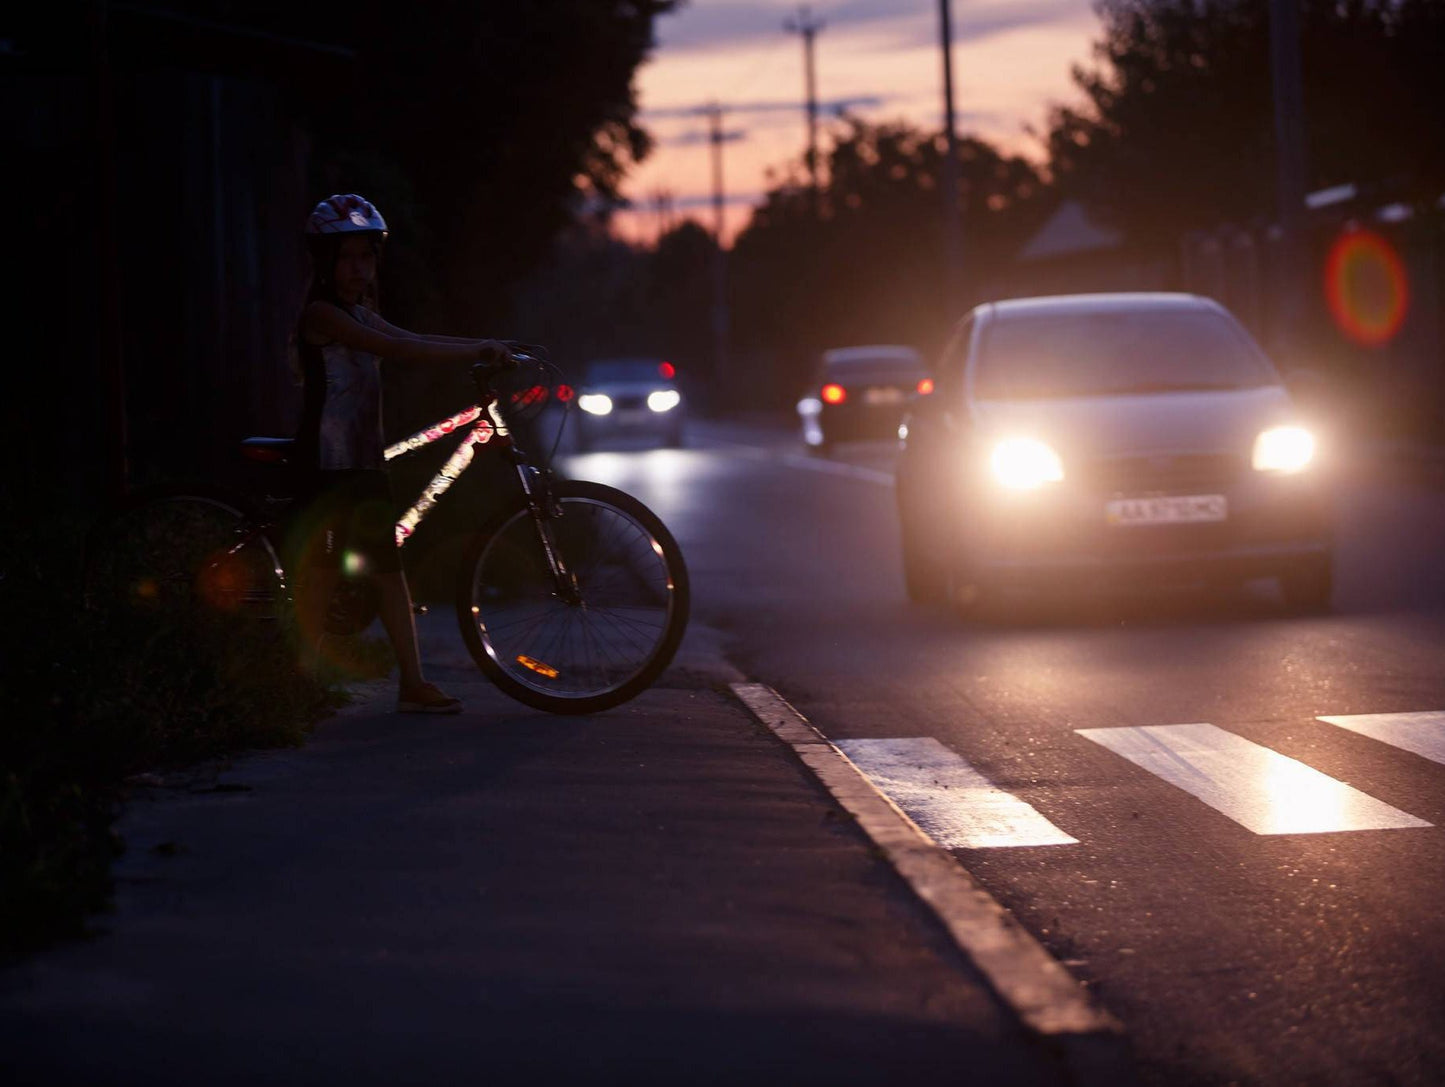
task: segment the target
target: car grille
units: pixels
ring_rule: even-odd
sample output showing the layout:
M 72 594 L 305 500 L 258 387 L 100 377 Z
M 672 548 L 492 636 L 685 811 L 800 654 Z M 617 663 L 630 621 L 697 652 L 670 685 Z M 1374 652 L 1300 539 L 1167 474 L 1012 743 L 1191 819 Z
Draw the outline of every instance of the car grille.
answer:
M 630 393 L 629 395 L 618 395 L 613 397 L 614 408 L 618 410 L 629 411 L 640 409 L 646 406 L 646 396 Z
M 1230 487 L 1246 468 L 1244 458 L 1236 455 L 1188 454 L 1106 458 L 1082 464 L 1077 476 L 1083 486 L 1106 494 L 1121 495 L 1210 493 Z

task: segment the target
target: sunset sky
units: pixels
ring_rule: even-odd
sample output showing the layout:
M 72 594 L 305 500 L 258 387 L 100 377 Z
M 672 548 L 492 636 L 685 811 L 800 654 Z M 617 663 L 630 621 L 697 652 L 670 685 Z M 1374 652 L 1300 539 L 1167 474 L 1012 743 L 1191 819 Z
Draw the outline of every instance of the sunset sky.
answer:
M 716 101 L 724 110 L 723 178 L 729 239 L 744 223 L 769 183 L 768 173 L 801 161 L 806 144 L 804 49 L 802 36 L 784 28 L 805 6 L 792 0 L 691 0 L 676 13 L 657 20 L 657 47 L 636 78 L 643 123 L 657 139 L 655 151 L 632 175 L 623 190 L 637 210 L 618 216 L 617 232 L 634 241 L 651 240 L 665 220 L 656 209 L 659 193 L 671 197 L 673 219 L 690 214 L 712 227 L 712 164 L 707 117 L 693 111 Z M 1006 150 L 1040 158 L 1040 145 L 1025 132 L 1028 125 L 1043 127 L 1050 103 L 1079 100 L 1068 75 L 1072 64 L 1086 61 L 1100 25 L 1090 0 L 952 0 L 954 104 L 959 134 L 979 136 Z M 828 147 L 829 103 L 854 99 L 853 112 L 871 121 L 904 119 L 923 126 L 942 125 L 943 85 L 938 0 L 814 0 L 806 5 L 810 18 L 823 24 L 815 39 L 816 86 L 820 107 L 820 154 Z

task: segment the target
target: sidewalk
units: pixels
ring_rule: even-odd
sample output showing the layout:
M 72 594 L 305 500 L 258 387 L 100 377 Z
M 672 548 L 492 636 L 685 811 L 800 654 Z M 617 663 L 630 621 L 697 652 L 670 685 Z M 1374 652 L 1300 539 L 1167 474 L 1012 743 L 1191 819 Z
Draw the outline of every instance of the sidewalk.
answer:
M 55 950 L 0 974 L 0 1080 L 9 1085 L 228 1084 L 891 1084 L 905 1081 L 1037 1085 L 1071 1082 L 1062 1058 L 1023 1030 L 931 915 L 790 750 L 726 693 L 709 645 L 690 640 L 667 682 L 620 709 L 590 718 L 549 717 L 509 702 L 478 677 L 437 615 L 424 621 L 431 676 L 467 701 L 463 716 L 435 718 L 393 715 L 390 684 L 321 726 L 304 750 L 254 755 L 209 778 L 146 789 L 131 801 L 119 827 L 129 847 L 118 867 L 118 907 L 96 940 Z

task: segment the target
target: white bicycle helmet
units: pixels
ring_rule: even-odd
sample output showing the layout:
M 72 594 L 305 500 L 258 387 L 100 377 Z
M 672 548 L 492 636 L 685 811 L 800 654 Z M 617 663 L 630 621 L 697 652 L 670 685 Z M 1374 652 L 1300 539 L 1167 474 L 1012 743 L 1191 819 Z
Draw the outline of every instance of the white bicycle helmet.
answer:
M 364 197 L 354 194 L 337 194 L 329 197 L 318 204 L 308 216 L 304 230 L 306 235 L 326 235 L 348 233 L 377 233 L 385 237 L 388 231 L 385 220 L 373 205 Z

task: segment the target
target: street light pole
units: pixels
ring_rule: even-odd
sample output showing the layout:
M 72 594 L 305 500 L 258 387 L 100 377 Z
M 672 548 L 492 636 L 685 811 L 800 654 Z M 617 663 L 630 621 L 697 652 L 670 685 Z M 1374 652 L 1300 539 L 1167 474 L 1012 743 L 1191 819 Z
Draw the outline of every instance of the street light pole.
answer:
M 811 209 L 815 220 L 820 212 L 820 190 L 817 147 L 817 105 L 815 79 L 814 44 L 816 35 L 824 26 L 823 20 L 811 17 L 808 6 L 804 5 L 799 8 L 798 15 L 785 21 L 785 30 L 801 34 L 804 43 L 805 69 L 806 112 L 808 135 L 806 161 L 811 187 Z
M 709 119 L 709 139 L 712 155 L 714 230 L 712 327 L 714 348 L 713 375 L 722 375 L 727 367 L 728 316 L 724 243 L 725 222 L 722 159 L 722 146 L 726 138 L 722 126 L 723 110 L 716 102 L 704 109 Z
M 1283 270 L 1282 321 L 1279 330 L 1282 348 L 1287 354 L 1296 351 L 1302 305 L 1303 245 L 1302 230 L 1307 168 L 1300 48 L 1299 0 L 1270 0 L 1269 14 L 1271 61 L 1276 142 L 1276 196 Z
M 963 251 L 961 234 L 960 191 L 960 178 L 954 108 L 952 61 L 952 38 L 950 0 L 939 0 L 940 37 L 943 65 L 944 121 L 946 144 L 941 190 L 943 198 L 947 296 L 950 310 L 958 305 L 963 278 Z

